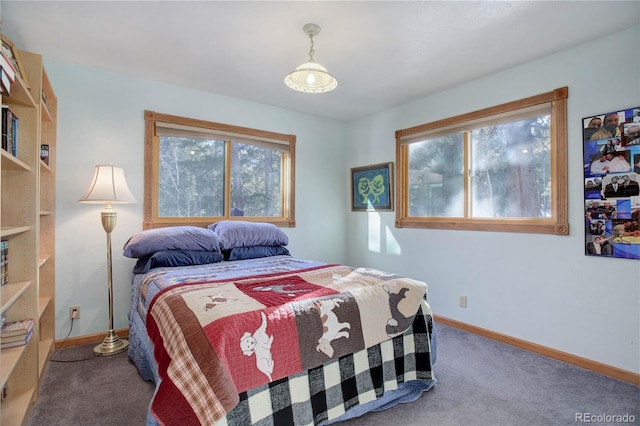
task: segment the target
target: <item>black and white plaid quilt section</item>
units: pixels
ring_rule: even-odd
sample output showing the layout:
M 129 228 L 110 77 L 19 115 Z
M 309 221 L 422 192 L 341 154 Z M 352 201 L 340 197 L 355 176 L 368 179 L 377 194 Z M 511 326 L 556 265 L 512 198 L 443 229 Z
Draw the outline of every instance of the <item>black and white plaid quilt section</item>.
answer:
M 240 393 L 240 403 L 216 424 L 234 426 L 255 425 L 259 426 L 312 425 L 322 424 L 340 417 L 349 409 L 381 398 L 385 392 L 396 390 L 400 384 L 412 381 L 436 382 L 432 370 L 430 337 L 432 330 L 432 316 L 420 309 L 411 329 L 401 335 L 377 345 L 339 358 L 316 368 Z

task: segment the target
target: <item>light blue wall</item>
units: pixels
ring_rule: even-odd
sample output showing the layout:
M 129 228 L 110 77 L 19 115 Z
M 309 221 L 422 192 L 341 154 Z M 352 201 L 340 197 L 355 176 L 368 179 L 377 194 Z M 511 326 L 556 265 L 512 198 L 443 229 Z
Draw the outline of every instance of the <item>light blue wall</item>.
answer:
M 124 167 L 132 192 L 142 202 L 143 188 L 143 113 L 145 109 L 297 135 L 296 211 L 297 227 L 285 230 L 291 239 L 290 247 L 295 256 L 373 267 L 414 277 L 428 282 L 430 302 L 435 313 L 631 371 L 640 372 L 639 338 L 640 334 L 640 261 L 584 257 L 580 117 L 640 104 L 640 63 L 636 54 L 640 36 L 639 27 L 347 124 L 235 99 L 47 60 L 46 66 L 59 100 L 57 195 L 57 295 L 57 338 L 65 337 L 69 330 L 68 305 L 82 305 L 82 317 L 74 327 L 73 336 L 104 331 L 107 321 L 105 238 L 99 219 L 100 207 L 76 203 L 88 184 L 95 164 L 112 163 Z M 395 130 L 533 95 L 569 85 L 569 206 L 571 236 L 559 236 L 480 232 L 398 229 L 394 227 L 395 213 L 352 213 L 349 207 L 349 168 L 395 160 Z M 113 235 L 116 329 L 127 326 L 132 261 L 116 255 L 128 237 L 141 229 L 142 204 L 118 206 L 119 222 Z M 468 295 L 468 309 L 458 308 L 458 295 Z
M 115 206 L 118 216 L 118 223 L 113 233 L 114 324 L 116 328 L 128 327 L 127 317 L 133 260 L 121 256 L 123 245 L 129 237 L 140 230 L 142 223 L 144 132 L 143 110 L 147 110 L 296 135 L 296 227 L 283 229 L 290 238 L 290 251 L 299 257 L 317 259 L 329 262 L 341 262 L 345 256 L 345 203 L 348 187 L 342 186 L 342 176 L 345 172 L 343 152 L 346 141 L 346 127 L 344 123 L 289 111 L 273 107 L 179 87 L 134 79 L 112 73 L 46 60 L 45 65 L 59 101 L 58 118 L 56 249 L 56 337 L 63 338 L 69 331 L 68 306 L 81 305 L 82 316 L 74 325 L 73 336 L 102 332 L 108 325 L 108 312 L 106 275 L 106 237 L 100 221 L 101 206 L 76 203 L 87 187 L 96 164 L 114 164 L 124 168 L 129 185 L 139 204 Z
M 385 269 L 427 281 L 432 309 L 437 314 L 635 372 L 640 372 L 640 261 L 591 257 L 584 256 L 581 118 L 593 114 L 640 105 L 640 58 L 637 54 L 640 41 L 640 26 L 473 82 L 468 84 L 350 123 L 346 168 L 395 160 L 394 131 L 568 86 L 568 160 L 570 236 L 561 236 L 462 231 L 399 229 L 394 227 L 395 213 L 348 213 L 347 263 Z M 457 307 L 460 294 L 468 297 L 467 309 Z M 342 185 L 349 186 L 346 176 Z

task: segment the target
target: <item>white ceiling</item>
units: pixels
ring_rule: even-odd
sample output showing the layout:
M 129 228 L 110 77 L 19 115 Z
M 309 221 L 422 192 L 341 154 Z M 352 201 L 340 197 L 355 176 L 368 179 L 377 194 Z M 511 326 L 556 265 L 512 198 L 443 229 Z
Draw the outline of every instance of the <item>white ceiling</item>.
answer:
M 640 24 L 640 1 L 207 1 L 1 1 L 2 31 L 21 49 L 40 53 L 50 59 L 115 72 L 142 79 L 155 80 L 294 110 L 348 121 L 396 106 L 597 38 Z M 309 22 L 321 25 L 322 32 L 315 38 L 315 59 L 337 77 L 339 84 L 335 91 L 319 94 L 298 93 L 285 86 L 283 77 L 308 59 L 309 40 L 301 27 Z M 615 75 L 615 56 L 622 52 L 594 52 L 594 61 L 610 61 Z

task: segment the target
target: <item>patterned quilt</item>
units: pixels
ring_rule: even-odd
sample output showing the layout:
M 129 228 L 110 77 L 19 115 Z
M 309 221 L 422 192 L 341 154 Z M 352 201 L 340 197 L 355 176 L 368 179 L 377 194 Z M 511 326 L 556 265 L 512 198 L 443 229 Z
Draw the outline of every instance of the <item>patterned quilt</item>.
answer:
M 150 303 L 146 322 L 161 380 L 150 409 L 160 424 L 171 422 L 163 416 L 181 419 L 184 424 L 212 424 L 222 418 L 239 403 L 239 394 L 320 366 L 329 362 L 387 341 L 409 329 L 421 306 L 425 307 L 426 283 L 366 268 L 356 268 L 340 265 L 321 265 L 302 269 L 269 273 L 251 277 L 195 281 L 160 289 Z M 170 402 L 171 414 L 165 409 Z

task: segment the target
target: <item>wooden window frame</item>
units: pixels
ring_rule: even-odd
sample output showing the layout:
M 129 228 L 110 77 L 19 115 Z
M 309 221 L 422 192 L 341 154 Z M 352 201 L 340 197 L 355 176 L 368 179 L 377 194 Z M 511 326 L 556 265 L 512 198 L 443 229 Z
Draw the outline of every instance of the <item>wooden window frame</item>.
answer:
M 396 183 L 397 205 L 395 227 L 400 228 L 423 228 L 463 230 L 491 231 L 569 235 L 568 212 L 567 125 L 567 109 L 568 87 L 562 87 L 549 92 L 488 108 L 401 130 L 396 131 L 396 162 L 397 176 Z M 551 218 L 508 218 L 436 217 L 408 217 L 409 207 L 409 173 L 408 162 L 409 140 L 431 135 L 447 133 L 448 129 L 459 128 L 469 123 L 494 123 L 499 116 L 517 115 L 518 111 L 534 108 L 549 102 L 551 106 L 550 140 L 551 148 Z M 465 194 L 467 198 L 469 194 L 467 186 L 468 179 L 465 179 Z M 468 148 L 465 147 L 465 161 L 468 161 Z
M 295 158 L 296 136 L 249 128 L 159 113 L 146 110 L 144 114 L 145 122 L 145 144 L 143 222 L 143 230 L 163 227 L 187 225 L 205 227 L 214 222 L 222 220 L 239 220 L 271 223 L 281 227 L 295 227 Z M 203 129 L 208 132 L 226 135 L 232 140 L 235 136 L 243 141 L 252 140 L 260 141 L 265 140 L 278 141 L 288 146 L 288 151 L 283 151 L 282 172 L 282 216 L 271 217 L 229 216 L 229 206 L 225 206 L 225 216 L 219 217 L 158 217 L 159 145 L 159 138 L 156 134 L 156 123 L 169 123 L 179 126 Z M 225 187 L 226 199 L 229 200 L 229 188 Z

